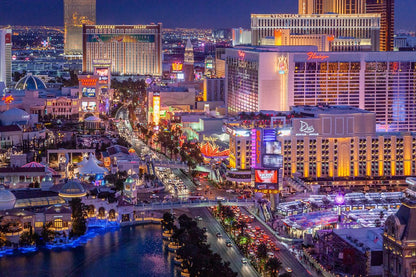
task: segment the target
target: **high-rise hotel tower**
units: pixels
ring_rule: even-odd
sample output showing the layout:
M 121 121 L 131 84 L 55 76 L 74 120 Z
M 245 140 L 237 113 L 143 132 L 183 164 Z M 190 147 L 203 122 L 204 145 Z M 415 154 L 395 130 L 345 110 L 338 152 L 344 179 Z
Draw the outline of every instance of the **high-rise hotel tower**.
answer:
M 162 71 L 162 43 L 161 39 L 162 33 L 162 23 L 157 24 L 143 25 L 84 25 L 83 32 L 83 72 L 93 72 L 93 67 L 94 61 L 103 59 L 111 61 L 111 73 L 114 75 L 161 75 Z
M 64 35 L 64 52 L 67 57 L 72 58 L 81 58 L 82 52 L 82 25 L 91 25 L 96 24 L 96 0 L 64 0 L 64 28 L 65 26 Z
M 365 13 L 380 14 L 381 18 L 380 27 L 380 51 L 393 51 L 394 27 L 394 0 L 298 0 L 298 13 L 302 15 L 323 14 L 361 14 Z

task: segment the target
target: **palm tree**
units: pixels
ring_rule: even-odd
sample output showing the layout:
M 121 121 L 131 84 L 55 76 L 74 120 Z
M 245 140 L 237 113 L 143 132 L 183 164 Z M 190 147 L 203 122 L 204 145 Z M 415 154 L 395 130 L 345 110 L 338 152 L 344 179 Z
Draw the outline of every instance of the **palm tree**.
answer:
M 279 259 L 275 257 L 273 257 L 268 260 L 266 264 L 266 270 L 269 272 L 272 277 L 277 277 L 278 275 L 279 270 L 281 269 L 282 265 Z
M 170 233 L 172 233 L 172 232 L 174 228 L 174 217 L 171 213 L 167 212 L 163 214 L 162 224 L 162 228 Z
M 244 254 L 247 255 L 248 253 L 248 249 L 249 245 L 253 242 L 252 238 L 244 232 L 245 233 L 240 233 L 237 238 L 237 240 L 238 244 L 242 247 Z
M 261 243 L 257 248 L 256 256 L 259 262 L 260 268 L 262 271 L 263 269 L 265 264 L 268 257 L 267 252 L 267 246 L 263 243 Z

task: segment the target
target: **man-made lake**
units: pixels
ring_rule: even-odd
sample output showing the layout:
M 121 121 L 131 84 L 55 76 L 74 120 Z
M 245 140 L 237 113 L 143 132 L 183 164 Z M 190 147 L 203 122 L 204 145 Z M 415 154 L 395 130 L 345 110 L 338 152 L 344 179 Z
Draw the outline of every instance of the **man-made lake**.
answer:
M 108 231 L 103 231 L 97 230 L 100 234 L 94 237 L 85 244 L 74 248 L 68 248 L 60 250 L 42 250 L 38 252 L 11 256 L 5 256 L 0 258 L 0 276 L 10 276 L 14 277 L 25 276 L 95 276 L 99 277 L 106 276 L 118 276 L 125 277 L 132 276 L 155 277 L 167 277 L 176 276 L 173 264 L 171 260 L 171 254 L 166 251 L 162 240 L 160 226 L 156 225 L 144 225 L 140 226 L 125 227 Z

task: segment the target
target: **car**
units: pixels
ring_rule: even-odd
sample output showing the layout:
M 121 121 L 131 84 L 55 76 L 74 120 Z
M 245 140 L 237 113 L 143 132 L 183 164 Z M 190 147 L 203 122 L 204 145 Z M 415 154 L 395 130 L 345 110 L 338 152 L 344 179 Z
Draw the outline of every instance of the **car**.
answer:
M 285 268 L 286 272 L 290 273 L 294 271 L 289 267 L 287 267 Z
M 274 257 L 274 253 L 272 252 L 267 252 L 267 256 L 270 258 L 273 258 Z
M 197 216 L 194 218 L 198 221 L 202 221 L 203 220 L 201 216 Z
M 217 196 L 216 199 L 218 201 L 225 201 L 225 198 L 220 196 Z
M 203 232 L 207 232 L 207 228 L 205 227 L 202 228 Z
M 229 189 L 225 191 L 228 193 L 233 193 L 235 191 L 233 189 Z
M 228 247 L 232 247 L 232 244 L 230 240 L 227 240 L 226 243 L 227 248 Z
M 222 238 L 222 234 L 219 232 L 217 233 L 216 234 L 217 239 L 218 238 Z
M 248 260 L 246 258 L 242 258 L 241 261 L 243 265 L 244 265 L 248 264 Z

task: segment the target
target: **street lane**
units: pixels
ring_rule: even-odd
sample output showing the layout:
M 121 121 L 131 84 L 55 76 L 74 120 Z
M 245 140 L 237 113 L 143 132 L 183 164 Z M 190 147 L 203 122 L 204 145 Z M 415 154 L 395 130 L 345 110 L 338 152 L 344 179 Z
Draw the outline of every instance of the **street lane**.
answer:
M 265 232 L 280 249 L 279 251 L 274 251 L 275 256 L 282 262 L 283 268 L 290 267 L 293 271 L 293 276 L 313 276 L 305 268 L 289 250 L 281 243 L 277 239 L 268 229 L 264 227 L 262 223 L 260 223 L 255 217 L 253 221 L 250 225 L 255 228 L 257 226 L 264 230 Z M 240 206 L 240 209 L 243 214 L 250 215 L 250 213 L 244 208 Z
M 201 216 L 203 220 L 198 222 L 198 227 L 207 227 L 207 241 L 210 245 L 212 250 L 220 255 L 224 261 L 230 262 L 230 266 L 234 271 L 238 273 L 238 276 L 245 277 L 254 277 L 258 275 L 251 265 L 243 265 L 241 261 L 242 256 L 239 252 L 236 246 L 233 243 L 233 247 L 227 247 L 225 243 L 227 239 L 228 240 L 232 241 L 225 232 L 220 224 L 216 220 L 208 210 L 207 208 L 194 208 L 189 210 L 193 217 L 197 216 Z M 219 232 L 222 234 L 222 238 L 218 239 L 215 234 Z

